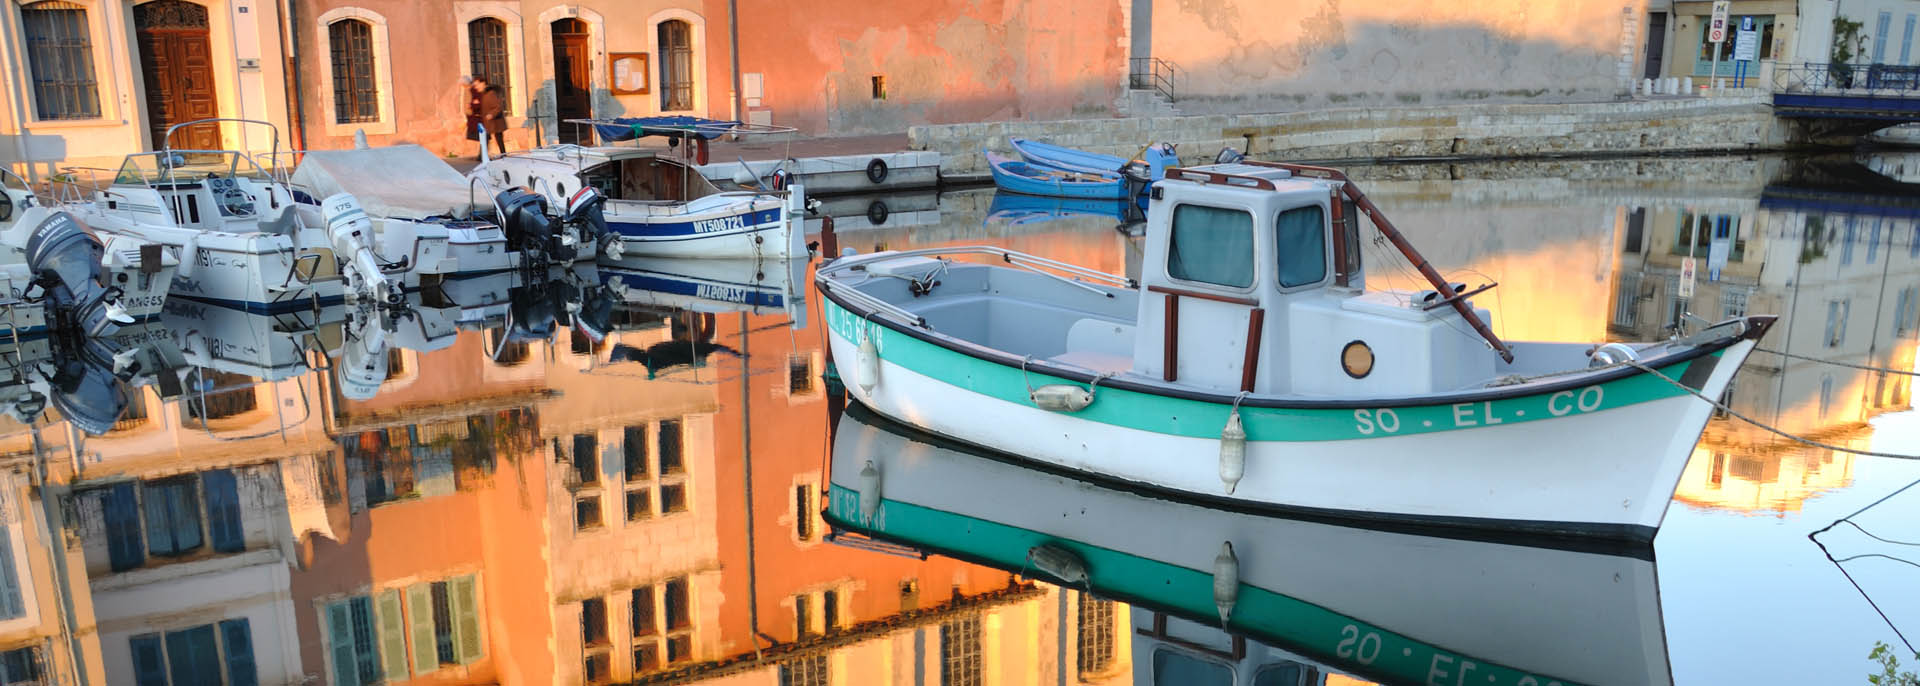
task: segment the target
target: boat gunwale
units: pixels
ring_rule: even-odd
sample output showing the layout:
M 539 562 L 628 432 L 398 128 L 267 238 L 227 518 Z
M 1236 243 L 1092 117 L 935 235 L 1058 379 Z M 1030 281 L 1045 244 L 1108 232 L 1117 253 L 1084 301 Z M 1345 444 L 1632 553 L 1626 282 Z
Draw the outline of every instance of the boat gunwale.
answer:
M 1200 390 L 1171 383 L 1151 381 L 1134 374 L 1108 375 L 1087 369 L 1065 365 L 1046 359 L 1026 358 L 943 333 L 894 320 L 881 310 L 859 307 L 833 291 L 840 287 L 858 290 L 855 286 L 843 283 L 823 265 L 813 280 L 822 297 L 853 315 L 924 342 L 983 361 L 1088 384 L 1163 397 L 1225 405 L 1279 409 L 1356 409 L 1425 407 L 1513 399 L 1578 389 L 1647 374 L 1640 366 L 1620 365 L 1594 372 L 1576 372 L 1563 379 L 1539 384 L 1524 383 L 1507 386 L 1392 398 L 1328 399 L 1302 398 L 1259 393 L 1229 393 Z M 1752 315 L 1729 320 L 1745 323 L 1740 332 L 1663 355 L 1637 361 L 1648 368 L 1665 368 L 1717 353 L 1743 340 L 1758 340 L 1776 320 L 1774 315 Z

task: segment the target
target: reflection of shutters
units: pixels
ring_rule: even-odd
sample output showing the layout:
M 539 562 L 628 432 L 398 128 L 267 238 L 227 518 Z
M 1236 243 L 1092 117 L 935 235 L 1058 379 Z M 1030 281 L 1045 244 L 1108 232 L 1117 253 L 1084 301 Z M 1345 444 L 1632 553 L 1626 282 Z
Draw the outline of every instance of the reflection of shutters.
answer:
M 431 585 L 422 583 L 407 587 L 407 607 L 413 653 L 413 668 L 416 675 L 431 672 L 439 667 L 432 603 Z
M 147 634 L 130 638 L 130 645 L 135 671 L 135 686 L 168 686 L 165 663 L 159 634 Z
M 376 612 L 378 625 L 378 640 L 383 659 L 383 670 L 388 680 L 405 680 L 408 676 L 408 668 L 406 648 L 406 629 L 402 611 L 402 603 L 398 590 L 386 590 L 377 596 Z
M 252 651 L 249 622 L 243 617 L 221 621 L 218 625 L 226 658 L 227 686 L 257 686 L 258 680 Z
M 237 493 L 236 479 L 232 471 L 223 469 L 204 472 L 202 477 L 207 499 L 209 528 L 214 550 L 224 552 L 238 552 L 244 550 L 244 536 L 241 524 L 241 513 Z
M 25 612 L 10 539 L 10 527 L 0 525 L 0 619 L 10 619 L 23 616 Z
M 454 640 L 459 662 L 464 665 L 478 660 L 482 656 L 481 629 L 478 615 L 475 576 L 470 575 L 449 579 L 453 608 Z
M 141 535 L 140 518 L 133 483 L 122 483 L 107 490 L 103 499 L 104 514 L 109 546 L 111 570 L 118 572 L 139 567 L 144 563 L 144 546 Z
M 351 626 L 351 614 L 349 602 L 344 600 L 331 603 L 326 607 L 327 629 L 333 663 L 335 686 L 359 686 L 360 682 L 356 668 L 356 654 Z
M 170 677 L 173 684 L 194 684 L 205 683 L 212 676 L 218 675 L 222 670 L 215 642 L 214 626 L 203 625 L 185 630 L 165 633 L 165 641 Z

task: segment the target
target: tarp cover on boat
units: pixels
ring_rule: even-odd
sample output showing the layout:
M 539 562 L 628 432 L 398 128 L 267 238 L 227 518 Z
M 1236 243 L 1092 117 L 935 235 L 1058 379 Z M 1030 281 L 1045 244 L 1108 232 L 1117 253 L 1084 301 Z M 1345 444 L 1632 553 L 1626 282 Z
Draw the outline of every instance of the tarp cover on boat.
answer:
M 466 217 L 470 202 L 487 203 L 489 199 L 484 189 L 470 192 L 467 179 L 435 154 L 418 145 L 404 144 L 377 148 L 312 151 L 305 153 L 292 178 L 293 184 L 319 200 L 341 192 L 352 193 L 367 213 L 375 217 L 419 218 L 447 215 Z
M 604 119 L 592 120 L 596 133 L 603 142 L 625 141 L 655 135 L 674 137 L 696 137 L 709 140 L 724 134 L 730 129 L 739 125 L 738 121 L 716 120 L 690 116 L 658 116 Z

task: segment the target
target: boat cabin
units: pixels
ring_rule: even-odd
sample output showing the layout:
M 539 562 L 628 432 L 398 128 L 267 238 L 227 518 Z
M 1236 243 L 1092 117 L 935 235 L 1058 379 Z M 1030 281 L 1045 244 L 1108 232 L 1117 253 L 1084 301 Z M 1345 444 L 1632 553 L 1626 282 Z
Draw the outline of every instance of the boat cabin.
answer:
M 97 199 L 108 210 L 147 215 L 146 222 L 207 231 L 288 233 L 294 228 L 296 212 L 289 211 L 294 204 L 291 193 L 246 155 L 235 151 L 184 151 L 178 150 L 128 154 L 109 188 L 101 191 Z
M 1135 374 L 1217 391 L 1278 395 L 1392 397 L 1440 392 L 1484 383 L 1493 376 L 1496 355 L 1461 311 L 1447 306 L 1468 294 L 1366 292 L 1360 215 L 1379 216 L 1358 193 L 1344 193 L 1344 179 L 1309 177 L 1275 165 L 1234 163 L 1173 170 L 1152 189 L 1131 365 Z
M 657 150 L 628 147 L 594 147 L 558 146 L 504 156 L 489 162 L 485 174 L 496 187 L 521 186 L 545 197 L 552 207 L 565 207 L 570 193 L 577 191 L 583 184 L 595 188 L 611 202 L 646 204 L 680 204 L 721 191 L 688 164 L 660 155 Z

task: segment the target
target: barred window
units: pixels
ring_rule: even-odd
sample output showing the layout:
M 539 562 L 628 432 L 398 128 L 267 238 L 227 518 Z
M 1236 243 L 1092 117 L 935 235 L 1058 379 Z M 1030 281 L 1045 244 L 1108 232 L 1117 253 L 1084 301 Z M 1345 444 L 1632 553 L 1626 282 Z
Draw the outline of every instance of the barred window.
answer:
M 1079 596 L 1078 609 L 1077 652 L 1079 673 L 1083 675 L 1101 674 L 1113 667 L 1115 647 L 1115 605 L 1114 601 L 1093 597 L 1081 592 Z
M 782 686 L 825 686 L 831 683 L 829 676 L 829 663 L 826 653 L 817 653 L 812 655 L 791 660 L 780 665 L 778 671 L 778 683 Z
M 467 26 L 469 37 L 470 75 L 485 78 L 490 85 L 499 87 L 502 93 L 503 114 L 511 114 L 510 99 L 503 95 L 511 90 L 509 77 L 508 54 L 505 23 L 497 18 L 483 17 L 469 22 Z
M 662 56 L 660 60 L 661 110 L 689 110 L 693 108 L 694 73 L 691 24 L 680 20 L 670 20 L 658 24 L 658 45 Z
M 328 25 L 332 68 L 335 117 L 336 123 L 372 122 L 379 120 L 371 27 L 367 22 L 354 19 L 344 19 Z
M 101 113 L 92 57 L 89 27 L 85 9 L 71 2 L 49 1 L 24 5 L 20 10 L 32 80 L 32 85 L 37 117 L 44 120 L 87 119 L 100 117 Z
M 942 622 L 940 629 L 941 686 L 978 686 L 984 683 L 984 668 L 982 648 L 982 623 L 978 614 Z

